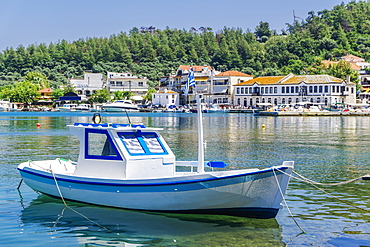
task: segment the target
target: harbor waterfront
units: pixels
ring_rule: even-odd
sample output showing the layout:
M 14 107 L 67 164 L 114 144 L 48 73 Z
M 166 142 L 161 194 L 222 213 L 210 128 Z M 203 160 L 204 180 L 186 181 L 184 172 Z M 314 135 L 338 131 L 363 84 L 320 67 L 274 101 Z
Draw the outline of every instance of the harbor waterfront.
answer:
M 91 122 L 92 113 L 68 112 L 1 112 L 0 117 L 0 141 L 2 145 L 0 152 L 0 204 L 0 245 L 6 246 L 212 246 L 370 246 L 370 181 L 361 179 L 352 183 L 335 186 L 318 186 L 337 198 L 334 198 L 306 183 L 291 179 L 285 198 L 289 209 L 284 205 L 275 219 L 256 219 L 216 215 L 175 214 L 116 209 L 68 201 L 66 207 L 61 200 L 36 193 L 23 183 L 17 191 L 21 179 L 17 167 L 20 163 L 29 160 L 40 160 L 61 158 L 76 160 L 78 155 L 78 139 L 69 133 L 66 125 L 78 122 Z M 259 168 L 281 164 L 285 160 L 295 160 L 295 171 L 304 176 L 318 182 L 327 183 L 343 182 L 370 173 L 369 132 L 370 120 L 369 116 L 316 116 L 306 117 L 286 116 L 281 118 L 240 113 L 215 113 L 203 115 L 206 160 L 224 160 L 232 169 Z M 186 113 L 152 113 L 130 112 L 131 123 L 163 128 L 162 134 L 179 160 L 197 160 L 197 123 L 196 114 Z M 101 113 L 103 122 L 128 123 L 125 113 Z M 289 210 L 303 231 L 297 226 L 289 214 Z

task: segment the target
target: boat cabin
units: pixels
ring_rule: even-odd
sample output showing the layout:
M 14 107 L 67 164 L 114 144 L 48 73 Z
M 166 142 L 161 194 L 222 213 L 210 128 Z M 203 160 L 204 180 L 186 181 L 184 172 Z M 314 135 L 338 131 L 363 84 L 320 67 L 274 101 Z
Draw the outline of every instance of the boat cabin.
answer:
M 80 176 L 124 179 L 153 178 L 160 178 L 174 176 L 175 172 L 175 157 L 171 150 L 158 131 L 162 129 L 154 128 L 148 128 L 143 125 L 117 124 L 100 124 L 76 123 L 73 125 L 69 125 L 70 131 L 80 139 L 80 151 L 76 169 L 74 174 Z

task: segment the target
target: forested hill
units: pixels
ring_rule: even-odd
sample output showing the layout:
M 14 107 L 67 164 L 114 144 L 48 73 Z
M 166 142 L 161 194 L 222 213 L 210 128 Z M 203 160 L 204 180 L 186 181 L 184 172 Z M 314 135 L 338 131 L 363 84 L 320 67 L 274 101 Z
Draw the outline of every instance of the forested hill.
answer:
M 232 70 L 237 70 L 256 76 L 286 74 L 291 72 L 296 74 L 313 72 L 312 67 L 318 61 L 325 59 L 334 59 L 349 53 L 370 60 L 370 1 L 353 2 L 336 6 L 331 10 L 324 10 L 317 13 L 309 12 L 306 19 L 296 21 L 280 31 L 270 30 L 269 23 L 261 21 L 259 25 L 252 31 L 244 31 L 239 28 L 226 28 L 216 32 L 207 27 L 193 28 L 189 31 L 185 30 L 167 28 L 163 30 L 152 28 L 133 28 L 127 33 L 121 33 L 105 38 L 88 38 L 70 42 L 63 40 L 55 43 L 25 46 L 20 45 L 16 48 L 9 48 L 0 53 L 0 85 L 9 84 L 19 80 L 29 72 L 40 72 L 47 76 L 53 86 L 66 83 L 68 77 L 81 77 L 84 70 L 90 70 L 104 74 L 108 71 L 120 72 L 131 71 L 135 74 L 146 76 L 154 83 L 162 76 L 168 75 L 181 64 L 211 65 L 219 71 Z

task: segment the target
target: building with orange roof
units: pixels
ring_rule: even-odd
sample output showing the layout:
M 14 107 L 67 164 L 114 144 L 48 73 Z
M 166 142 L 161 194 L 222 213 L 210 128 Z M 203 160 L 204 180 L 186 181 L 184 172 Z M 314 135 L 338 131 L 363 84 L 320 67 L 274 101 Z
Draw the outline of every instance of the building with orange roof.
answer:
M 338 103 L 348 103 L 346 104 L 356 103 L 356 84 L 328 75 L 298 75 L 290 74 L 286 76 L 271 76 L 259 77 L 234 85 L 234 105 L 245 107 L 251 107 L 266 104 L 276 105 L 283 104 L 294 104 L 307 101 L 325 105 L 330 105 Z
M 165 107 L 168 107 L 172 105 L 177 106 L 181 105 L 180 104 L 180 100 L 179 93 L 171 90 L 164 89 L 152 94 L 152 103 L 153 105 L 157 105 Z
M 222 72 L 216 71 L 211 67 L 206 65 L 202 66 L 194 65 L 180 65 L 176 72 L 172 75 L 162 78 L 160 82 L 162 88 L 166 88 L 169 90 L 173 90 L 180 93 L 180 104 L 183 105 L 195 102 L 195 94 L 204 94 L 205 103 L 211 104 L 218 103 L 216 104 L 232 105 L 233 101 L 233 85 L 252 79 L 253 77 L 244 73 L 236 71 L 230 71 Z M 193 68 L 196 87 L 190 89 L 189 96 L 186 98 L 183 93 L 188 77 L 190 68 Z
M 52 94 L 53 90 L 50 88 L 46 88 L 38 91 L 41 95 L 41 99 L 46 100 L 51 100 L 52 98 Z

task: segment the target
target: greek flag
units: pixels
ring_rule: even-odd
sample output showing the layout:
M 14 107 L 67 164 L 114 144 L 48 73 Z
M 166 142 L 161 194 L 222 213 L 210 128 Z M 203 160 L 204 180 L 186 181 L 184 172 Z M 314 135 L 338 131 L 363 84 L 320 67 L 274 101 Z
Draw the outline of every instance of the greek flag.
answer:
M 196 84 L 195 85 L 194 73 L 193 69 L 191 66 L 189 73 L 185 87 L 185 96 L 187 96 L 189 91 L 190 86 L 195 88 Z

